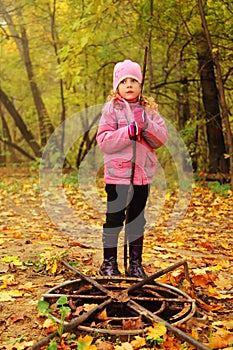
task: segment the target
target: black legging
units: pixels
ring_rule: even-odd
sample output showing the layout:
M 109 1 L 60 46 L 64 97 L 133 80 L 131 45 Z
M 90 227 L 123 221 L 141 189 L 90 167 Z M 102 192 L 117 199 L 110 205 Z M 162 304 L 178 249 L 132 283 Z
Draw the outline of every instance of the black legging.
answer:
M 105 188 L 107 195 L 107 206 L 106 221 L 104 225 L 103 241 L 104 247 L 117 247 L 118 236 L 123 226 L 126 219 L 126 215 L 127 199 L 129 199 L 128 221 L 125 225 L 128 241 L 130 242 L 134 241 L 140 237 L 144 235 L 144 229 L 146 221 L 144 215 L 144 211 L 146 204 L 149 192 L 149 185 L 133 186 L 132 192 L 130 192 L 130 198 L 128 198 L 129 186 L 127 185 L 122 185 L 106 184 Z

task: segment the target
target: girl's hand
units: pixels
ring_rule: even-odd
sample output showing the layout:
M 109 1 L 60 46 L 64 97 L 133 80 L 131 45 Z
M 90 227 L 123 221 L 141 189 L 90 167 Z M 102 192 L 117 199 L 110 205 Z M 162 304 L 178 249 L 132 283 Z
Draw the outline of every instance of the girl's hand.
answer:
M 140 107 L 136 107 L 134 111 L 134 119 L 138 126 L 141 130 L 146 129 L 148 125 L 145 111 L 143 107 L 139 106 Z
M 142 130 L 140 126 L 139 126 L 137 122 L 133 121 L 135 122 L 131 122 L 128 127 L 128 131 L 130 139 L 131 139 L 137 136 L 140 136 Z

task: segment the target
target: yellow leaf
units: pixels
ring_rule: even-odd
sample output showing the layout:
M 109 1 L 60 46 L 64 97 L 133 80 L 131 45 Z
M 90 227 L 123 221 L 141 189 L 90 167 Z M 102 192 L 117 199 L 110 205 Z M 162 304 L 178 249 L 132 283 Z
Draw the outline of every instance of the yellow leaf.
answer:
M 148 329 L 146 330 L 148 330 L 146 334 L 154 339 L 156 339 L 166 334 L 167 331 L 165 325 L 162 323 L 154 323 L 152 328 L 152 326 L 148 327 Z
M 226 159 L 230 158 L 230 155 L 228 154 L 224 154 L 224 158 Z
M 22 238 L 22 233 L 20 232 L 14 232 L 13 235 L 14 238 Z
M 9 285 L 17 284 L 18 283 L 14 282 L 14 276 L 12 275 L 8 275 L 10 274 L 6 275 L 2 277 L 0 277 L 0 280 L 4 281 L 3 282 L 3 283 L 0 287 L 0 289 L 6 289 L 8 286 Z
M 167 192 L 165 196 L 165 198 L 168 202 L 169 201 L 171 197 L 171 193 Z
M 17 256 L 4 256 L 4 257 L 0 259 L 0 261 L 7 263 L 11 263 L 11 261 L 14 265 L 18 266 L 22 265 L 22 262 L 19 261 Z
M 97 350 L 97 347 L 95 345 L 91 345 L 92 341 L 93 341 L 93 337 L 89 335 L 85 335 L 84 337 L 80 336 L 78 339 L 78 342 L 84 345 L 85 343 L 85 349 L 88 350 Z
M 220 242 L 220 245 L 225 249 L 230 249 L 228 244 L 223 242 Z
M 198 340 L 199 336 L 198 332 L 196 330 L 192 329 L 192 337 L 196 340 Z
M 208 287 L 208 295 L 211 296 L 215 297 L 219 296 L 219 292 L 215 289 L 217 288 L 215 288 L 210 285 Z
M 49 327 L 54 326 L 54 322 L 50 319 L 46 319 L 43 324 L 42 327 L 43 328 L 51 328 Z
M 218 265 L 210 267 L 209 270 L 212 271 L 218 271 L 222 270 L 223 266 L 222 268 L 222 265 L 219 265 L 218 263 Z
M 54 274 L 56 273 L 58 265 L 57 267 L 57 263 L 56 259 L 53 263 L 51 270 L 51 273 Z
M 86 312 L 90 311 L 91 310 L 99 304 L 83 304 L 83 307 Z
M 131 344 L 134 350 L 141 349 L 145 344 L 146 346 L 146 342 L 145 338 L 139 336 L 135 336 L 135 340 L 131 341 Z
M 5 291 L 0 291 L 0 302 L 9 301 L 14 301 L 14 299 L 12 299 L 16 297 L 20 297 L 22 296 L 22 292 L 21 292 L 17 290 L 11 290 L 7 292 Z
M 17 290 L 10 290 L 9 292 L 12 297 L 21 297 L 23 294 L 21 291 Z
M 14 301 L 14 300 L 10 294 L 5 291 L 0 291 L 0 302 L 9 301 Z
M 213 326 L 218 326 L 223 327 L 229 329 L 233 329 L 233 320 L 225 320 L 227 321 L 222 320 L 224 321 L 217 321 L 212 323 Z
M 108 320 L 108 318 L 106 308 L 101 312 L 99 313 L 97 317 L 98 317 L 99 320 Z
M 145 262 L 149 262 L 151 259 L 151 254 L 147 253 L 144 253 L 143 255 L 143 259 Z
M 50 240 L 51 238 L 51 236 L 45 233 L 41 233 L 40 235 L 40 239 L 43 240 Z

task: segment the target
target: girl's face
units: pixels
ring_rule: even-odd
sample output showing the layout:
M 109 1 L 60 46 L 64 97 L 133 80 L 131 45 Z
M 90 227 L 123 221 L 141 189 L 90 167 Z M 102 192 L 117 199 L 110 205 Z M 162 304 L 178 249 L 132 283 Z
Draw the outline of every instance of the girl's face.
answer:
M 118 87 L 118 91 L 121 97 L 122 97 L 129 102 L 136 102 L 141 92 L 141 84 L 135 79 L 131 78 L 127 78 L 125 79 L 119 83 Z

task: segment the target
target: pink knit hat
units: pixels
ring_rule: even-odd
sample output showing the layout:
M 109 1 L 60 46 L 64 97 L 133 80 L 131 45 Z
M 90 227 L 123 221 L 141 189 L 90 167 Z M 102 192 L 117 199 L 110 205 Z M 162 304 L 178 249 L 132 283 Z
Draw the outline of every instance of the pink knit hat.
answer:
M 115 65 L 113 75 L 113 88 L 115 92 L 118 86 L 121 81 L 127 78 L 131 78 L 136 79 L 140 84 L 142 81 L 142 74 L 141 69 L 138 63 L 134 62 L 130 60 L 126 60 L 122 62 L 119 62 Z

